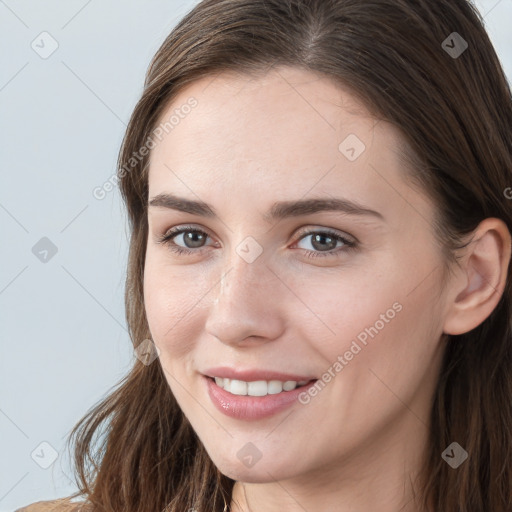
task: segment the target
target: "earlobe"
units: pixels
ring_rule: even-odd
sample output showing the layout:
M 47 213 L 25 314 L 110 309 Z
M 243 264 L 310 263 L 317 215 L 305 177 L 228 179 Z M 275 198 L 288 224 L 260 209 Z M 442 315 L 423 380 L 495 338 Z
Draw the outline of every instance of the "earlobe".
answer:
M 475 328 L 487 319 L 499 302 L 504 290 L 507 279 L 509 263 L 511 258 L 511 236 L 506 224 L 499 218 L 487 218 L 479 224 L 473 235 L 472 240 L 466 248 L 466 253 L 461 263 L 460 274 L 453 287 L 453 299 L 447 304 L 448 308 L 443 329 L 443 333 L 455 335 L 463 334 Z

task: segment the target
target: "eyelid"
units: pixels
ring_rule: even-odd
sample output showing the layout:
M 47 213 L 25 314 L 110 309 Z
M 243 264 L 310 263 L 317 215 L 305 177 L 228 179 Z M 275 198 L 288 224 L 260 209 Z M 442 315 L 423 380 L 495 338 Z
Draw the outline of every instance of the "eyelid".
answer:
M 172 243 L 172 240 L 181 234 L 188 231 L 192 231 L 203 234 L 210 238 L 214 238 L 207 229 L 193 225 L 186 225 L 178 225 L 166 230 L 162 235 L 157 235 L 157 243 Z M 196 250 L 190 249 L 194 252 L 199 252 L 202 248 Z M 189 250 L 186 247 L 185 250 Z
M 313 234 L 319 232 L 330 234 L 339 237 L 347 239 L 347 241 L 351 242 L 355 244 L 359 244 L 359 240 L 354 236 L 350 234 L 340 230 L 333 228 L 316 225 L 309 225 L 303 229 L 299 228 L 295 235 L 297 237 L 302 238 L 302 236 L 307 235 Z

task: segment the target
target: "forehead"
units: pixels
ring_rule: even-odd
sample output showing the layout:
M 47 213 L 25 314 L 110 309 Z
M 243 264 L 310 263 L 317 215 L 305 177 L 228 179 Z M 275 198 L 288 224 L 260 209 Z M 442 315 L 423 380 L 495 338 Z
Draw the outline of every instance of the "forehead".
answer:
M 340 190 L 355 200 L 374 200 L 374 206 L 385 208 L 388 201 L 402 189 L 402 195 L 414 194 L 401 181 L 401 162 L 396 151 L 402 137 L 392 124 L 374 119 L 354 95 L 326 77 L 293 68 L 280 68 L 258 77 L 228 72 L 201 79 L 182 89 L 165 110 L 159 121 L 161 127 L 174 115 L 174 122 L 164 130 L 151 155 L 149 179 L 150 196 L 167 191 L 178 191 L 182 194 L 215 197 L 220 201 L 232 192 L 254 202 L 258 194 L 273 195 L 272 201 L 318 193 L 322 195 Z
M 350 131 L 367 140 L 372 134 L 376 121 L 349 91 L 342 89 L 330 79 L 305 70 L 283 67 L 270 71 L 264 75 L 250 76 L 233 72 L 225 72 L 215 76 L 201 79 L 182 89 L 167 108 L 160 119 L 161 126 L 174 115 L 171 139 L 183 150 L 194 152 L 196 156 L 201 156 L 201 148 L 215 144 L 219 150 L 229 147 L 231 153 L 243 150 L 245 155 L 251 156 L 256 152 L 261 159 L 261 144 L 265 144 L 268 151 L 286 142 L 288 146 L 302 146 L 309 141 L 317 146 L 319 151 L 338 149 L 339 136 L 344 132 Z M 197 105 L 192 109 L 187 106 L 193 100 Z M 192 131 L 195 141 L 190 140 Z

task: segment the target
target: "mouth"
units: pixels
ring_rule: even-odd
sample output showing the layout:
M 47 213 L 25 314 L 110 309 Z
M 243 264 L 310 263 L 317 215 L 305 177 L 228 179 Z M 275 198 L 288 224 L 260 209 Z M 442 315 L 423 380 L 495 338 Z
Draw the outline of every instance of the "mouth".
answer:
M 301 381 L 280 381 L 276 380 L 266 381 L 262 380 L 256 381 L 244 381 L 233 379 L 208 376 L 203 374 L 202 377 L 206 385 L 205 390 L 214 406 L 223 414 L 235 419 L 247 421 L 261 420 L 279 413 L 299 402 L 301 395 L 308 392 L 308 388 L 313 387 L 318 379 L 312 379 Z
M 292 380 L 283 381 L 279 380 L 268 380 L 245 381 L 237 379 L 233 379 L 218 377 L 212 377 L 205 374 L 205 377 L 216 384 L 220 388 L 233 395 L 242 396 L 248 396 L 259 397 L 289 392 L 301 388 L 307 388 L 319 379 L 313 379 L 296 381 Z

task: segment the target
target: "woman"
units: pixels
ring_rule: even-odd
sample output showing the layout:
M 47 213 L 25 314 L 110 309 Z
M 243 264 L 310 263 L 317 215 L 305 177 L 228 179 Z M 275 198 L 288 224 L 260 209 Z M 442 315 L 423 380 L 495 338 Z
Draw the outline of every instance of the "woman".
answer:
M 465 0 L 204 0 L 186 15 L 161 46 L 149 67 L 143 93 L 129 123 L 118 161 L 120 187 L 130 217 L 131 237 L 126 292 L 127 317 L 137 357 L 132 370 L 111 395 L 87 414 L 72 432 L 82 505 L 69 502 L 66 510 L 123 511 L 229 511 L 234 512 L 307 511 L 502 512 L 512 510 L 511 293 L 512 102 L 509 86 L 477 10 Z M 23 510 L 43 510 L 41 503 Z

